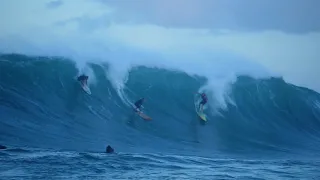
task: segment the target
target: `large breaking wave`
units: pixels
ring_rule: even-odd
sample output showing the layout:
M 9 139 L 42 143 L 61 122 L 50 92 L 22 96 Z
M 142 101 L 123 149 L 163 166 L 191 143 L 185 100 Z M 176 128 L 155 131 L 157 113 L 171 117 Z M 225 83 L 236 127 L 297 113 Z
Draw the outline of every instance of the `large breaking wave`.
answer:
M 139 63 L 135 64 L 125 62 L 111 63 L 94 62 L 81 64 L 77 59 L 67 59 L 56 57 L 44 57 L 13 54 L 2 54 L 0 64 L 1 69 L 0 94 L 0 110 L 1 114 L 0 143 L 18 146 L 31 146 L 62 149 L 87 150 L 99 151 L 104 148 L 106 144 L 111 144 L 121 151 L 142 152 L 152 152 L 190 154 L 244 153 L 261 152 L 294 152 L 317 151 L 320 147 L 320 98 L 319 94 L 311 90 L 288 84 L 280 78 L 267 77 L 258 73 L 249 73 L 249 65 L 244 66 L 239 73 L 234 73 L 232 63 L 224 63 L 223 67 L 217 64 L 205 66 L 190 62 L 169 67 L 165 59 L 156 63 L 143 65 Z M 205 91 L 209 94 L 209 103 L 205 111 L 208 115 L 208 122 L 204 125 L 200 123 L 194 109 L 194 92 Z M 129 103 L 141 97 L 146 97 L 145 112 L 153 118 L 151 122 L 144 121 L 134 114 Z M 89 81 L 92 95 L 85 95 L 75 78 L 81 73 L 85 73 L 90 76 Z

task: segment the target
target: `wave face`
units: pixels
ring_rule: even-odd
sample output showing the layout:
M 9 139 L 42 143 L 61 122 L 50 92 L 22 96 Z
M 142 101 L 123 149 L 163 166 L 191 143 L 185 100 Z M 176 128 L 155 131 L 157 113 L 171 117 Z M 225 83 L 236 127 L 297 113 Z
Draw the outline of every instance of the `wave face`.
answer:
M 205 111 L 208 115 L 208 122 L 202 125 L 195 112 L 194 93 L 206 85 L 207 79 L 200 76 L 192 76 L 184 72 L 164 69 L 139 66 L 131 69 L 126 78 L 125 82 L 110 81 L 109 64 L 89 64 L 89 81 L 92 95 L 85 94 L 76 80 L 79 73 L 77 66 L 73 61 L 61 58 L 51 57 L 35 57 L 13 54 L 7 54 L 0 57 L 1 76 L 0 85 L 0 143 L 16 146 L 28 146 L 59 149 L 98 151 L 105 148 L 105 144 L 112 144 L 118 151 L 148 152 L 212 155 L 228 153 L 239 154 L 271 154 L 285 152 L 299 153 L 316 152 L 320 149 L 320 95 L 314 91 L 288 84 L 279 78 L 257 79 L 246 76 L 238 76 L 229 90 L 225 107 L 221 108 L 215 106 L 211 99 Z M 133 102 L 142 96 L 146 97 L 145 108 L 145 113 L 152 117 L 153 121 L 144 121 L 134 114 L 128 102 Z

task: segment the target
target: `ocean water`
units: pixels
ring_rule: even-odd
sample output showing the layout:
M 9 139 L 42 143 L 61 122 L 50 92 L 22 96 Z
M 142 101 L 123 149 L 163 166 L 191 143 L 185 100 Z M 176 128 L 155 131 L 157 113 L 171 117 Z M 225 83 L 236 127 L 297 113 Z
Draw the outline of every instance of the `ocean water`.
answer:
M 0 179 L 320 179 L 320 109 L 320 95 L 312 90 L 286 83 L 283 79 L 275 77 L 259 78 L 243 74 L 235 76 L 229 83 L 219 86 L 207 77 L 179 69 L 171 69 L 164 66 L 137 65 L 130 68 L 124 68 L 126 73 L 118 75 L 109 63 L 87 63 L 83 71 L 79 71 L 77 60 L 51 56 L 29 56 L 21 54 L 1 54 L 0 59 L 0 144 L 8 148 L 0 151 Z M 202 124 L 195 112 L 195 92 L 206 91 L 209 97 L 209 102 L 205 110 L 209 120 Z M 146 97 L 144 112 L 154 119 L 146 122 L 134 113 L 129 104 L 142 97 Z M 85 94 L 76 79 L 81 72 L 89 74 L 89 82 L 92 95 Z M 115 154 L 105 154 L 106 145 L 111 145 L 115 150 Z

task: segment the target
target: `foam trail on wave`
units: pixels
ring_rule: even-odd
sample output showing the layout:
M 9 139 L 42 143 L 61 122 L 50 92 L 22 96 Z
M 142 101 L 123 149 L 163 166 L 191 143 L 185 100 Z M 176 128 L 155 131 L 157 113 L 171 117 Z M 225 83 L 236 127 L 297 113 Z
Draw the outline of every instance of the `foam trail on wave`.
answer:
M 228 55 L 218 55 L 214 53 L 207 53 L 206 56 L 202 56 L 198 57 L 196 53 L 174 54 L 164 54 L 148 53 L 144 54 L 138 53 L 132 53 L 132 49 L 129 53 L 131 56 L 124 55 L 113 51 L 107 61 L 110 64 L 110 68 L 107 73 L 110 80 L 114 85 L 118 92 L 121 98 L 125 101 L 128 101 L 123 94 L 123 88 L 125 88 L 125 84 L 128 79 L 128 74 L 135 66 L 144 66 L 154 68 L 162 68 L 174 71 L 182 71 L 192 76 L 197 75 L 206 77 L 207 81 L 205 85 L 198 90 L 203 91 L 208 92 L 210 100 L 209 103 L 215 113 L 218 108 L 226 108 L 228 103 L 234 104 L 231 97 L 229 97 L 230 87 L 231 83 L 235 82 L 237 75 L 248 74 L 254 77 L 259 78 L 268 77 L 269 74 L 263 68 L 259 66 L 236 57 L 228 57 Z M 119 63 L 120 59 L 124 59 L 125 60 Z M 126 51 L 122 51 L 122 53 L 126 53 Z

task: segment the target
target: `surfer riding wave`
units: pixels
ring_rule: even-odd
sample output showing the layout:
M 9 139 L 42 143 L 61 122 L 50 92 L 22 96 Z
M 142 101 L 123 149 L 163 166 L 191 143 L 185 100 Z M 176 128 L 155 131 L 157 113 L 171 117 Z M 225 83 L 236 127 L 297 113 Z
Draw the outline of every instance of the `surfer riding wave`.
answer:
M 87 82 L 89 77 L 86 75 L 83 74 L 81 75 L 77 78 L 78 82 L 79 80 L 82 86 L 87 86 Z
M 202 100 L 199 104 L 199 108 L 200 112 L 203 112 L 203 108 L 206 103 L 207 103 L 208 99 L 205 93 L 195 93 L 198 94 L 201 96 Z
M 138 112 L 139 112 L 143 111 L 141 109 L 143 106 L 142 105 L 145 100 L 145 98 L 140 98 L 142 99 L 137 100 L 134 104 L 136 108 L 134 109 Z

